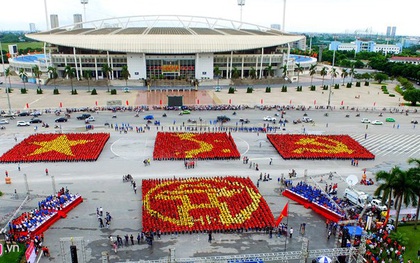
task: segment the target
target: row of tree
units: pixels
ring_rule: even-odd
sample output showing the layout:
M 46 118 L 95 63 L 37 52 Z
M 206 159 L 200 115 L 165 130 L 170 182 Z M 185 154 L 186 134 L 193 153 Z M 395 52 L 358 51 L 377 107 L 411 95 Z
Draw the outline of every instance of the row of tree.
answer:
M 382 201 L 387 203 L 389 209 L 391 206 L 392 200 L 394 197 L 394 207 L 396 210 L 396 221 L 395 226 L 397 230 L 401 208 L 403 203 L 406 206 L 412 205 L 417 207 L 415 227 L 416 229 L 419 214 L 420 204 L 420 159 L 411 158 L 407 161 L 411 164 L 416 164 L 416 166 L 405 171 L 397 167 L 392 168 L 389 172 L 381 171 L 376 174 L 376 180 L 380 183 L 374 194 L 378 196 L 382 196 Z
M 63 77 L 70 79 L 71 86 L 73 94 L 73 90 L 74 92 L 73 80 L 77 75 L 76 69 L 68 65 L 64 68 Z M 47 70 L 48 78 L 53 80 L 55 89 L 56 87 L 56 80 L 58 77 L 57 67 L 50 66 Z M 31 68 L 32 74 L 37 80 L 38 88 L 40 87 L 40 78 L 43 73 L 37 65 L 36 65 Z M 93 70 L 84 70 L 82 74 L 84 79 L 88 81 L 88 91 L 90 91 L 90 82 L 93 77 Z M 20 68 L 18 74 L 23 83 L 25 91 L 26 89 L 26 82 L 28 81 L 28 77 L 27 73 L 24 68 Z M 109 65 L 105 64 L 102 67 L 102 71 L 105 75 L 107 79 L 107 86 L 111 75 L 113 71 Z M 126 86 L 130 74 L 127 66 L 123 66 L 121 72 L 121 76 L 126 82 Z M 11 72 L 10 68 L 6 68 L 6 76 L 9 80 L 9 84 L 11 84 L 10 80 Z

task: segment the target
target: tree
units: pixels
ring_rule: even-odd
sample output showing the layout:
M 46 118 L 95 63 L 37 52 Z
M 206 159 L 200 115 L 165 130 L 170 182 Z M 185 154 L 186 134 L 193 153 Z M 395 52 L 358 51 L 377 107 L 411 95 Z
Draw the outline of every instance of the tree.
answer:
M 416 188 L 415 181 L 410 175 L 407 171 L 400 170 L 397 175 L 393 182 L 393 192 L 394 194 L 396 211 L 397 211 L 396 217 L 395 232 L 398 227 L 398 223 L 401 207 L 403 203 L 407 206 L 411 204 L 416 203 L 416 198 L 415 200 L 416 194 Z
M 338 72 L 337 72 L 336 68 L 332 67 L 334 68 L 331 68 L 330 73 L 332 80 L 332 86 L 334 86 L 334 79 L 338 76 Z
M 408 171 L 409 175 L 413 178 L 415 186 L 415 190 L 417 197 L 417 207 L 416 216 L 415 227 L 413 228 L 417 229 L 417 226 L 420 209 L 420 159 L 410 158 L 408 161 L 409 164 L 413 164 L 413 163 L 417 165 L 418 166 L 414 168 L 410 168 Z
M 256 77 L 256 71 L 254 67 L 251 67 L 249 75 L 251 76 L 251 79 L 255 79 Z
M 239 74 L 240 75 L 238 68 L 237 70 L 237 67 L 233 67 L 232 72 L 231 70 L 232 78 L 235 79 L 239 78 Z
M 311 77 L 311 85 L 312 87 L 313 79 L 313 78 L 316 73 L 316 67 L 317 65 L 315 64 L 313 64 L 310 66 L 309 73 Z
M 416 106 L 416 103 L 419 102 L 420 102 L 420 90 L 418 89 L 413 89 L 409 90 L 406 90 L 403 94 L 403 96 L 404 100 L 409 101 L 411 102 L 411 106 Z
M 303 69 L 304 69 L 301 65 L 300 63 L 296 63 L 295 73 L 296 71 L 298 75 L 298 81 L 297 81 L 299 84 L 299 77 L 300 73 L 303 73 Z
M 109 84 L 110 74 L 112 73 L 112 69 L 108 64 L 104 64 L 102 67 L 102 69 L 103 75 L 104 73 L 107 80 L 107 84 L 108 90 L 109 93 Z
M 129 85 L 127 84 L 128 80 L 131 76 L 128 69 L 127 65 L 125 65 L 122 67 L 121 74 L 122 78 L 125 80 L 126 84 L 126 86 Z
M 286 79 L 288 70 L 287 64 L 286 66 L 285 64 L 282 68 L 283 78 Z
M 354 66 L 352 66 L 348 73 L 348 74 L 351 78 L 350 83 L 352 83 L 353 79 L 354 75 L 355 77 L 356 72 Z
M 380 84 L 383 82 L 381 81 L 385 81 L 389 79 L 388 75 L 384 73 L 378 72 L 380 73 L 376 73 L 374 76 L 374 80 L 375 80 Z
M 88 92 L 90 92 L 90 81 L 92 78 L 92 71 L 90 70 L 86 70 L 84 71 L 83 72 L 83 78 L 87 80 L 88 84 Z
M 220 70 L 219 66 L 215 66 L 213 72 L 215 77 L 216 76 L 218 78 L 220 78 L 221 74 L 221 70 Z
M 7 68 L 5 71 L 5 75 L 7 79 L 8 77 L 9 83 L 9 88 L 6 88 L 6 92 L 8 101 L 9 111 L 8 113 L 11 114 L 11 107 L 9 93 L 11 89 L 11 81 L 10 77 L 12 73 L 13 72 L 9 69 L 11 68 Z
M 274 73 L 274 70 L 272 69 L 272 65 L 270 65 L 265 68 L 266 76 L 265 74 L 266 78 L 268 76 L 273 77 Z
M 48 68 L 49 78 L 52 79 L 53 79 L 54 87 L 55 89 L 56 87 L 56 80 L 58 77 L 57 70 L 58 69 L 52 66 L 49 66 Z
M 71 82 L 72 95 L 74 91 L 73 83 L 73 79 L 76 75 L 76 71 L 75 68 L 74 68 L 69 65 L 67 65 L 64 70 L 64 76 L 69 78 Z
M 21 79 L 24 85 L 24 89 L 26 90 L 26 84 L 25 84 L 27 81 L 27 74 L 24 68 L 20 68 L 19 71 L 19 76 Z
M 348 76 L 349 72 L 348 74 L 347 69 L 342 69 L 342 71 L 341 76 L 343 80 L 343 84 L 342 84 L 344 87 L 345 78 Z
M 39 65 L 36 65 L 32 67 L 32 72 L 33 76 L 35 76 L 37 80 L 37 83 L 39 89 L 40 87 L 40 77 L 42 74 L 42 72 L 38 66 Z
M 322 87 L 324 84 L 324 79 L 327 74 L 328 74 L 327 67 L 323 67 L 320 72 L 320 74 L 322 77 Z
M 381 182 L 377 188 L 374 193 L 377 196 L 382 196 L 382 201 L 383 203 L 387 203 L 388 208 L 391 208 L 393 189 L 394 179 L 395 179 L 400 171 L 400 169 L 396 167 L 393 167 L 390 172 L 382 171 L 377 172 L 375 176 L 375 178 L 377 182 Z

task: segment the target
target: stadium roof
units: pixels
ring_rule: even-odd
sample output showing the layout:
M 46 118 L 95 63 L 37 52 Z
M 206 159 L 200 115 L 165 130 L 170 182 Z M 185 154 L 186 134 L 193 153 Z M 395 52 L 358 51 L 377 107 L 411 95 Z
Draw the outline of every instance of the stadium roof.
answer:
M 58 28 L 48 31 L 28 34 L 27 37 L 40 41 L 58 45 L 86 49 L 133 53 L 179 54 L 198 53 L 210 53 L 256 49 L 281 45 L 301 40 L 305 36 L 288 34 L 281 31 L 252 24 L 223 19 L 205 17 L 183 16 L 132 16 L 128 17 L 114 18 L 86 22 Z

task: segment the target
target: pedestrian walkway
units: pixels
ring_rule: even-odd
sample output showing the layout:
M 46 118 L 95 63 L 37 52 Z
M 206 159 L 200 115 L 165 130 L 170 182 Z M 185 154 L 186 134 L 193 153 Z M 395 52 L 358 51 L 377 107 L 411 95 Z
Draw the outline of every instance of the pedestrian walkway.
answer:
M 420 135 L 416 134 L 370 134 L 365 140 L 364 134 L 351 135 L 352 139 L 353 138 L 370 151 L 377 156 L 386 156 L 391 154 L 394 157 L 412 157 L 420 155 Z

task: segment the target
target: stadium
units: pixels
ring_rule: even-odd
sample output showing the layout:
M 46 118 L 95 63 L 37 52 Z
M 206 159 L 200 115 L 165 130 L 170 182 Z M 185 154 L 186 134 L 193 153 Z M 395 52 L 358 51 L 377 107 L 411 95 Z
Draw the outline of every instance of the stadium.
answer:
M 284 66 L 287 65 L 288 71 L 293 71 L 296 63 L 301 63 L 303 68 L 308 68 L 312 63 L 316 63 L 315 59 L 290 55 L 290 48 L 305 49 L 305 36 L 286 33 L 275 29 L 236 21 L 216 18 L 185 16 L 129 16 L 131 17 L 114 18 L 80 23 L 57 28 L 47 31 L 28 34 L 27 37 L 44 43 L 44 54 L 12 57 L 9 61 L 11 68 L 17 71 L 23 67 L 29 73 L 34 65 L 38 65 L 42 72 L 47 72 L 49 66 L 56 67 L 59 76 L 64 76 L 65 66 L 76 68 L 76 78 L 81 79 L 84 71 L 90 70 L 95 80 L 106 78 L 106 74 L 102 68 L 104 64 L 112 69 L 111 79 L 122 79 L 121 72 L 124 66 L 127 66 L 131 80 L 164 79 L 194 79 L 203 82 L 218 79 L 245 78 L 252 77 L 258 79 L 268 75 L 275 77 L 283 76 Z

